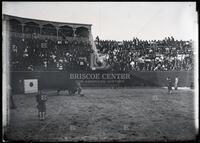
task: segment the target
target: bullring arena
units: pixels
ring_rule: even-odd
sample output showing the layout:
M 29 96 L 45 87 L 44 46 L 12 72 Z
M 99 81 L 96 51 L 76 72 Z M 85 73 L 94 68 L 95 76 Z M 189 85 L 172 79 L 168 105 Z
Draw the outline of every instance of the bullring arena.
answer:
M 194 108 L 193 104 L 194 96 L 194 91 L 190 89 L 181 89 L 175 92 L 171 95 L 167 94 L 167 89 L 163 88 L 120 88 L 116 89 L 104 88 L 89 89 L 85 88 L 83 92 L 86 96 L 66 96 L 67 92 L 62 91 L 60 96 L 56 96 L 56 91 L 47 90 L 44 92 L 48 94 L 47 111 L 47 119 L 43 122 L 39 121 L 37 115 L 36 103 L 34 95 L 29 95 L 19 94 L 14 97 L 18 108 L 14 110 L 10 110 L 10 118 L 9 127 L 6 134 L 6 137 L 11 140 L 42 141 L 117 141 L 177 141 L 194 140 L 195 136 L 194 115 Z
M 49 21 L 19 17 L 8 15 L 3 15 L 3 21 L 4 27 L 3 32 L 4 40 L 5 52 L 7 56 L 5 62 L 5 66 L 8 70 L 6 75 L 9 82 L 6 84 L 7 93 L 4 97 L 4 116 L 4 140 L 9 141 L 78 141 L 151 141 L 155 142 L 162 141 L 166 142 L 171 141 L 192 141 L 196 139 L 195 114 L 194 102 L 195 98 L 194 79 L 194 64 L 193 41 L 182 41 L 174 39 L 174 37 L 168 37 L 162 40 L 146 41 L 137 38 L 127 41 L 102 40 L 97 37 L 93 40 L 91 29 L 92 25 L 88 24 L 72 23 Z M 47 96 L 46 107 L 46 118 L 42 120 L 38 119 L 38 108 L 36 95 L 43 94 Z M 74 94 L 69 93 L 70 88 L 75 88 L 75 83 L 80 84 L 81 94 L 74 93 Z M 168 91 L 169 83 L 168 79 L 172 80 L 172 95 Z M 178 79 L 178 90 L 174 89 L 176 79 Z

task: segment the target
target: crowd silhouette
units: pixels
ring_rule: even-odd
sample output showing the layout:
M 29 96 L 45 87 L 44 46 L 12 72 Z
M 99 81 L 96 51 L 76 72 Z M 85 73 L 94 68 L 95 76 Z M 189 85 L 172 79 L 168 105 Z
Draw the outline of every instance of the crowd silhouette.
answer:
M 111 70 L 118 71 L 187 71 L 193 69 L 193 55 L 192 42 L 190 41 L 175 40 L 173 37 L 169 37 L 162 40 L 150 40 L 152 41 L 141 40 L 137 38 L 133 38 L 133 40 L 125 41 L 101 40 L 97 37 L 95 41 L 96 47 L 99 53 L 107 56 L 108 58 L 104 60 L 110 65 Z M 91 45 L 90 41 L 68 40 L 67 39 L 61 40 L 54 40 L 48 39 L 44 40 L 37 38 L 33 37 L 29 38 L 22 38 L 12 37 L 10 41 L 10 55 L 11 71 L 55 71 L 78 70 L 90 70 L 90 54 L 94 52 Z
M 162 40 L 153 40 L 149 41 L 145 40 L 141 40 L 137 38 L 132 39 L 134 40 L 119 42 L 121 41 L 105 40 L 99 40 L 98 36 L 95 41 L 98 51 L 103 54 L 106 54 L 108 58 L 107 57 L 107 62 L 111 65 L 113 70 L 124 71 L 133 71 L 131 70 L 138 71 L 185 71 L 192 70 L 193 68 L 193 58 L 192 41 L 180 41 L 176 40 L 172 37 L 168 37 Z
M 11 70 L 16 71 L 63 71 L 71 69 L 76 70 L 88 70 L 89 67 L 90 53 L 92 53 L 91 45 L 90 45 L 89 41 L 80 41 L 76 40 L 72 41 L 64 40 L 59 40 L 57 41 L 49 39 L 44 40 L 33 38 L 24 39 L 18 38 L 12 38 L 11 41 L 11 57 L 10 55 L 11 63 Z

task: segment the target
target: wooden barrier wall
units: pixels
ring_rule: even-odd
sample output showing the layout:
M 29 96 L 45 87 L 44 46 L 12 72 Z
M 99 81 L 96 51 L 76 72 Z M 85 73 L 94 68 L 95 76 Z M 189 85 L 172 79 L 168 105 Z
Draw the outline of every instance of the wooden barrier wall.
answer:
M 179 80 L 178 86 L 183 87 L 189 87 L 193 81 L 194 79 L 194 75 L 193 71 L 168 71 L 150 72 L 146 71 L 140 72 L 133 71 L 129 73 L 131 75 L 131 79 L 126 80 L 122 81 L 116 80 L 116 82 L 111 82 L 111 80 L 92 80 L 94 81 L 90 82 L 87 80 L 81 80 L 81 85 L 84 87 L 108 87 L 119 86 L 126 87 L 143 86 L 147 86 L 152 87 L 150 86 L 161 87 L 166 86 L 167 84 L 166 78 L 170 76 L 172 80 L 174 83 L 175 76 L 178 76 Z M 11 86 L 14 92 L 23 92 L 23 80 L 26 79 L 38 79 L 39 83 L 39 88 L 48 89 L 56 89 L 59 87 L 64 87 L 67 85 L 66 83 L 70 82 L 69 77 L 70 72 L 60 72 L 54 71 L 56 72 L 11 72 L 10 75 L 10 80 Z M 87 73 L 112 73 L 114 72 L 96 71 L 91 71 Z

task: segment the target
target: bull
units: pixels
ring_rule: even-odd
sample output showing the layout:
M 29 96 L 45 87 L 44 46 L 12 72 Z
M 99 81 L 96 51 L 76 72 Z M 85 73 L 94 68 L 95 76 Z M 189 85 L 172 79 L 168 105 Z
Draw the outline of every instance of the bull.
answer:
M 77 93 L 79 95 L 83 96 L 83 94 L 81 94 L 82 89 L 80 83 L 76 81 L 69 81 L 71 82 L 68 81 L 67 83 L 62 85 L 57 88 L 57 95 L 59 95 L 60 91 L 63 91 L 68 90 L 69 95 L 75 95 Z

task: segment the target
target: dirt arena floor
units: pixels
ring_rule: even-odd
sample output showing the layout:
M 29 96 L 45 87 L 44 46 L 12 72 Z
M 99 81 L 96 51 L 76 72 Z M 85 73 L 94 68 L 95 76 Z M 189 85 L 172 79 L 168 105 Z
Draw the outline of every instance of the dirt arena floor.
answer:
M 83 89 L 84 96 L 76 95 L 78 96 L 66 96 L 67 92 L 62 90 L 61 95 L 57 96 L 55 91 L 44 91 L 48 94 L 47 109 L 47 119 L 44 121 L 39 121 L 37 115 L 36 100 L 34 95 L 15 95 L 14 97 L 17 108 L 10 110 L 10 122 L 5 135 L 8 140 L 43 141 L 172 141 L 195 140 L 194 108 L 194 91 L 190 89 L 182 89 L 177 91 L 173 91 L 173 95 L 168 95 L 167 89 L 162 88 L 143 88 L 129 89 Z

